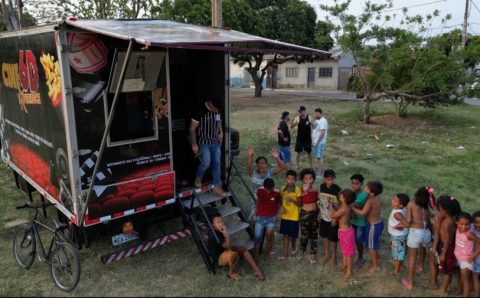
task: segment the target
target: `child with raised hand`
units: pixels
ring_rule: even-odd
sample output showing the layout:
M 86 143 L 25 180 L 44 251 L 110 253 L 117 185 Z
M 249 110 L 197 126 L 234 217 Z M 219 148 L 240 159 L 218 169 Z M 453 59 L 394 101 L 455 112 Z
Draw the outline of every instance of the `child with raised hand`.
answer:
M 415 192 L 414 197 L 415 197 L 414 201 L 410 201 L 407 206 L 407 216 L 406 220 L 409 225 L 409 233 L 407 237 L 408 255 L 408 274 L 407 278 L 402 278 L 401 281 L 402 285 L 407 289 L 411 290 L 413 287 L 413 283 L 415 271 L 422 273 L 423 269 L 417 269 L 417 253 L 420 248 L 429 249 L 432 245 L 432 240 L 429 205 L 430 197 L 429 187 L 422 186 Z M 422 258 L 420 258 L 420 265 L 423 266 Z
M 351 207 L 357 197 L 351 189 L 344 189 L 340 192 L 339 197 L 340 205 L 338 210 L 334 212 L 332 203 L 329 206 L 329 212 L 332 220 L 337 220 L 339 228 L 338 235 L 343 262 L 344 281 L 348 281 L 352 278 L 353 272 L 353 257 L 355 253 L 355 233 L 350 223 L 352 211 L 351 212 Z
M 474 256 L 475 258 L 473 268 L 473 281 L 474 293 L 474 297 L 480 297 L 480 243 L 479 245 L 478 241 L 480 238 L 480 211 L 476 211 L 473 215 L 473 223 L 471 229 L 472 233 L 474 234 L 477 239 L 476 243 L 475 244 L 475 251 Z
M 335 182 L 336 174 L 331 168 L 324 171 L 324 182 L 320 185 L 319 206 L 320 210 L 319 225 L 319 234 L 324 240 L 324 256 L 322 259 L 322 265 L 326 264 L 331 261 L 333 266 L 337 267 L 337 258 L 338 224 L 336 221 L 331 219 L 328 209 L 331 204 L 334 210 L 338 209 L 338 195 L 341 189 Z M 330 250 L 332 253 L 330 256 Z
M 394 268 L 391 274 L 398 275 L 403 267 L 403 263 L 405 259 L 406 251 L 406 243 L 408 232 L 408 225 L 406 222 L 406 214 L 407 212 L 406 207 L 410 200 L 407 194 L 401 193 L 397 193 L 392 200 L 392 210 L 388 222 L 388 231 L 391 236 L 391 251 L 394 263 Z
M 443 276 L 441 285 L 437 292 L 441 295 L 445 295 L 450 284 L 454 271 L 455 273 L 456 259 L 454 254 L 455 244 L 455 229 L 456 231 L 455 219 L 461 211 L 460 205 L 456 199 L 448 195 L 441 195 L 438 200 L 437 203 L 440 221 L 436 223 L 440 229 L 438 235 L 434 240 L 434 244 L 430 250 L 430 254 L 435 256 L 435 263 L 430 269 L 431 278 L 429 288 L 433 288 L 437 287 L 437 274 L 439 273 Z
M 466 212 L 461 212 L 457 217 L 457 222 L 456 220 L 457 227 L 455 239 L 455 246 L 454 253 L 458 264 L 460 268 L 461 280 L 463 291 L 463 297 L 468 297 L 470 292 L 470 284 L 471 274 L 473 270 L 473 263 L 475 259 L 476 255 L 474 252 L 474 244 L 480 244 L 480 241 L 475 237 L 474 233 L 470 230 L 470 226 L 472 222 L 472 218 L 470 214 Z
M 300 178 L 302 182 L 302 193 L 301 197 L 302 207 L 300 211 L 300 222 L 301 234 L 300 245 L 301 251 L 297 258 L 299 260 L 303 259 L 309 241 L 310 243 L 310 263 L 315 265 L 316 261 L 318 230 L 318 209 L 317 205 L 318 197 L 318 193 L 313 187 L 315 180 L 315 173 L 313 169 L 305 169 L 300 172 Z
M 274 239 L 275 220 L 281 204 L 281 198 L 278 190 L 274 189 L 274 180 L 271 178 L 266 178 L 263 183 L 263 186 L 257 190 L 257 197 L 258 199 L 256 209 L 255 232 L 254 237 L 256 257 L 258 258 L 260 251 L 260 246 L 262 242 L 264 233 L 265 231 L 266 244 L 265 261 L 268 262 L 270 257 L 273 245 Z
M 383 184 L 377 181 L 371 181 L 366 184 L 365 191 L 369 196 L 365 205 L 361 210 L 354 207 L 352 208 L 355 213 L 359 215 L 367 215 L 368 225 L 364 226 L 364 231 L 366 234 L 366 238 L 365 246 L 369 252 L 371 263 L 368 273 L 371 274 L 376 273 L 379 269 L 379 265 L 380 257 L 378 251 L 380 248 L 380 242 L 384 224 L 381 215 L 381 200 L 379 196 L 383 191 Z
M 363 250 L 365 239 L 364 227 L 368 224 L 367 219 L 365 216 L 358 215 L 353 212 L 351 222 L 353 228 L 355 232 L 355 238 L 358 255 L 358 258 L 354 266 L 359 269 L 362 268 L 365 262 L 363 256 Z M 366 202 L 368 195 L 364 192 L 362 187 L 363 185 L 364 179 L 363 175 L 357 173 L 350 177 L 351 183 L 351 189 L 356 193 L 356 199 L 354 203 L 354 206 L 359 209 L 362 209 Z
M 288 170 L 286 174 L 286 185 L 280 188 L 280 194 L 282 199 L 280 232 L 283 236 L 283 254 L 279 258 L 280 260 L 284 260 L 288 258 L 290 245 L 291 243 L 291 251 L 292 255 L 296 253 L 297 250 L 296 245 L 296 239 L 298 238 L 299 226 L 299 217 L 301 205 L 300 198 L 302 193 L 301 188 L 295 185 L 295 181 L 297 177 L 297 173 L 293 170 Z

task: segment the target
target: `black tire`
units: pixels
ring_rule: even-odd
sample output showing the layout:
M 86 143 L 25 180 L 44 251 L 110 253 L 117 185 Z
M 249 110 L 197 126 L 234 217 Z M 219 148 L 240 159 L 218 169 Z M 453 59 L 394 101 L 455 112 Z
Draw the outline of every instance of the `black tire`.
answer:
M 76 248 L 72 244 L 65 242 L 59 242 L 53 251 L 50 259 L 51 263 L 50 269 L 52 279 L 59 289 L 65 292 L 71 292 L 77 285 L 80 279 L 81 267 L 80 257 Z
M 22 224 L 16 228 L 13 240 L 13 255 L 16 262 L 21 268 L 28 270 L 32 265 L 34 261 L 36 252 L 36 240 L 34 230 L 30 224 Z

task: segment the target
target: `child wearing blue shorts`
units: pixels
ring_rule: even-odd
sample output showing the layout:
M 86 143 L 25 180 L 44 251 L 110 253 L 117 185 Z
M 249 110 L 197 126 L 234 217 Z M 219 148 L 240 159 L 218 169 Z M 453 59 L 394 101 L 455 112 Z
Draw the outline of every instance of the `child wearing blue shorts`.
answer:
M 275 219 L 280 207 L 281 201 L 280 193 L 274 189 L 274 181 L 270 178 L 264 179 L 263 187 L 260 187 L 257 191 L 257 200 L 254 238 L 256 257 L 258 258 L 260 251 L 260 246 L 262 242 L 264 232 L 265 232 L 266 244 L 265 260 L 268 262 L 272 250 L 274 239 Z
M 406 207 L 409 201 L 408 195 L 403 193 L 397 193 L 392 199 L 392 210 L 388 222 L 388 231 L 391 236 L 391 251 L 394 262 L 394 268 L 391 274 L 398 275 L 402 268 L 406 253 L 406 244 L 408 233 L 408 225 L 406 222 L 406 214 L 407 212 Z

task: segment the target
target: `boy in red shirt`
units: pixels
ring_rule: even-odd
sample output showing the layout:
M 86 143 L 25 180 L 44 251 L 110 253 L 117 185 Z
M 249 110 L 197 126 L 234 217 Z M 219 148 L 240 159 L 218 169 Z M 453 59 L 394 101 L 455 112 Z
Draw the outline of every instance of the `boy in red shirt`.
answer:
M 274 188 L 274 181 L 270 178 L 264 179 L 263 187 L 260 187 L 257 191 L 257 203 L 255 225 L 255 234 L 254 238 L 256 257 L 258 257 L 260 252 L 260 247 L 264 233 L 265 231 L 266 243 L 265 261 L 268 262 L 272 250 L 274 239 L 275 219 L 281 205 L 281 197 L 279 191 Z

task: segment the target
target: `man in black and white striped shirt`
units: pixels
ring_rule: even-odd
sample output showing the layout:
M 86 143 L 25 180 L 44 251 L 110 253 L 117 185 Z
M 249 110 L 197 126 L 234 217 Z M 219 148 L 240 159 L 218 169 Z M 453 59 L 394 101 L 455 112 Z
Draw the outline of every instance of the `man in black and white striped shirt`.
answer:
M 219 110 L 220 104 L 218 100 L 214 99 L 208 99 L 204 104 L 199 111 L 191 120 L 190 133 L 192 141 L 192 151 L 200 160 L 200 164 L 196 172 L 195 187 L 200 187 L 202 184 L 202 179 L 206 171 L 211 164 L 212 167 L 212 172 L 214 187 L 213 192 L 222 197 L 226 195 L 222 188 L 220 160 L 221 158 L 221 145 L 223 141 L 222 120 Z M 197 142 L 197 135 L 198 137 L 198 145 Z

